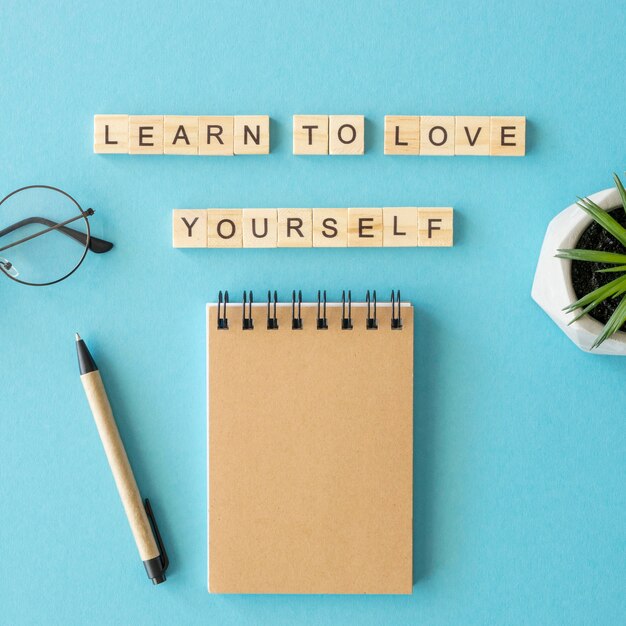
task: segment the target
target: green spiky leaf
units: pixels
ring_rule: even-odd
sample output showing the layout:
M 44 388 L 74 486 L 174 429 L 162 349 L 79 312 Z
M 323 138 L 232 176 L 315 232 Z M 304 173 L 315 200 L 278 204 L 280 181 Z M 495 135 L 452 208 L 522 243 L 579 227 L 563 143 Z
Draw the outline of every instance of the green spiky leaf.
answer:
M 598 250 L 574 249 L 559 249 L 557 252 L 556 257 L 565 259 L 603 263 L 626 264 L 626 254 L 622 254 L 609 252 L 605 252 Z
M 622 272 L 626 272 L 626 265 L 620 265 L 622 266 L 618 266 L 604 269 L 596 270 L 596 273 L 601 273 Z
M 626 247 L 626 229 L 619 224 L 613 217 L 595 203 L 588 198 L 579 198 L 577 205 L 590 215 L 595 222 L 596 222 L 617 239 L 622 245 Z
M 615 183 L 620 195 L 622 203 L 622 205 L 626 210 L 626 191 L 620 179 L 616 173 L 614 173 L 613 176 Z
M 591 349 L 593 349 L 599 346 L 607 339 L 618 331 L 626 321 L 626 297 L 622 297 L 622 299 L 604 327 L 602 332 L 596 339 Z
M 568 313 L 587 306 L 592 303 L 597 302 L 595 306 L 604 300 L 614 297 L 622 292 L 622 290 L 626 290 L 626 275 L 617 278 L 587 294 L 578 300 L 564 308 L 563 310 Z

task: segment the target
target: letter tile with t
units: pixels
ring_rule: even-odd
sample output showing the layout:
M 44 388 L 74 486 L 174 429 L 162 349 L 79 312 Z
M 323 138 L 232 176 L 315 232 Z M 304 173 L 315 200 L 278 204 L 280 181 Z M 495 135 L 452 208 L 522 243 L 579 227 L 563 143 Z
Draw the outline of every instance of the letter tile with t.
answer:
M 300 155 L 328 155 L 328 130 L 329 120 L 327 115 L 293 115 L 293 154 Z

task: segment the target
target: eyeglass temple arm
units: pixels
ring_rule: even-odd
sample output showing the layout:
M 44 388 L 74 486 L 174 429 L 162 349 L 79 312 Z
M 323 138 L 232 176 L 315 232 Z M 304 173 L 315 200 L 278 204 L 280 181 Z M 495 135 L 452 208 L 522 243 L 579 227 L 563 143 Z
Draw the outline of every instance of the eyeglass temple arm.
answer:
M 30 217 L 15 223 L 0 231 L 0 237 L 9 234 L 22 227 L 33 224 L 41 224 L 50 227 L 54 227 L 57 223 L 46 218 L 38 217 Z M 114 245 L 110 242 L 90 235 L 89 249 L 95 253 L 104 253 L 110 250 Z M 55 229 L 70 237 L 85 246 L 87 238 L 87 234 L 65 226 L 60 226 Z

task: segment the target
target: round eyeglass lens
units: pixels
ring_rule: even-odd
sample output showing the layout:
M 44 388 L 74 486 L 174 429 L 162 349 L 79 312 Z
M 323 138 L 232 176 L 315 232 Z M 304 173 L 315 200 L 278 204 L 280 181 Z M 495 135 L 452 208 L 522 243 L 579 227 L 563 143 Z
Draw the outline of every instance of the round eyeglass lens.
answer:
M 80 265 L 86 254 L 89 241 L 89 227 L 86 215 L 75 200 L 60 190 L 44 186 L 30 186 L 14 192 L 0 201 L 0 270 L 13 279 L 26 284 L 43 285 L 55 283 L 67 277 Z

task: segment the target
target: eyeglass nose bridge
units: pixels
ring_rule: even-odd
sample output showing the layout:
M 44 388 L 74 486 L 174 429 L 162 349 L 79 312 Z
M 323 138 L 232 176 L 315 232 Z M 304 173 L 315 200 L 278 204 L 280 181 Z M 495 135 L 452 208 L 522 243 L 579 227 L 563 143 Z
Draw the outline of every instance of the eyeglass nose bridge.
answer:
M 0 256 L 0 268 L 8 275 L 13 278 L 19 277 L 19 272 L 15 266 L 7 259 Z

